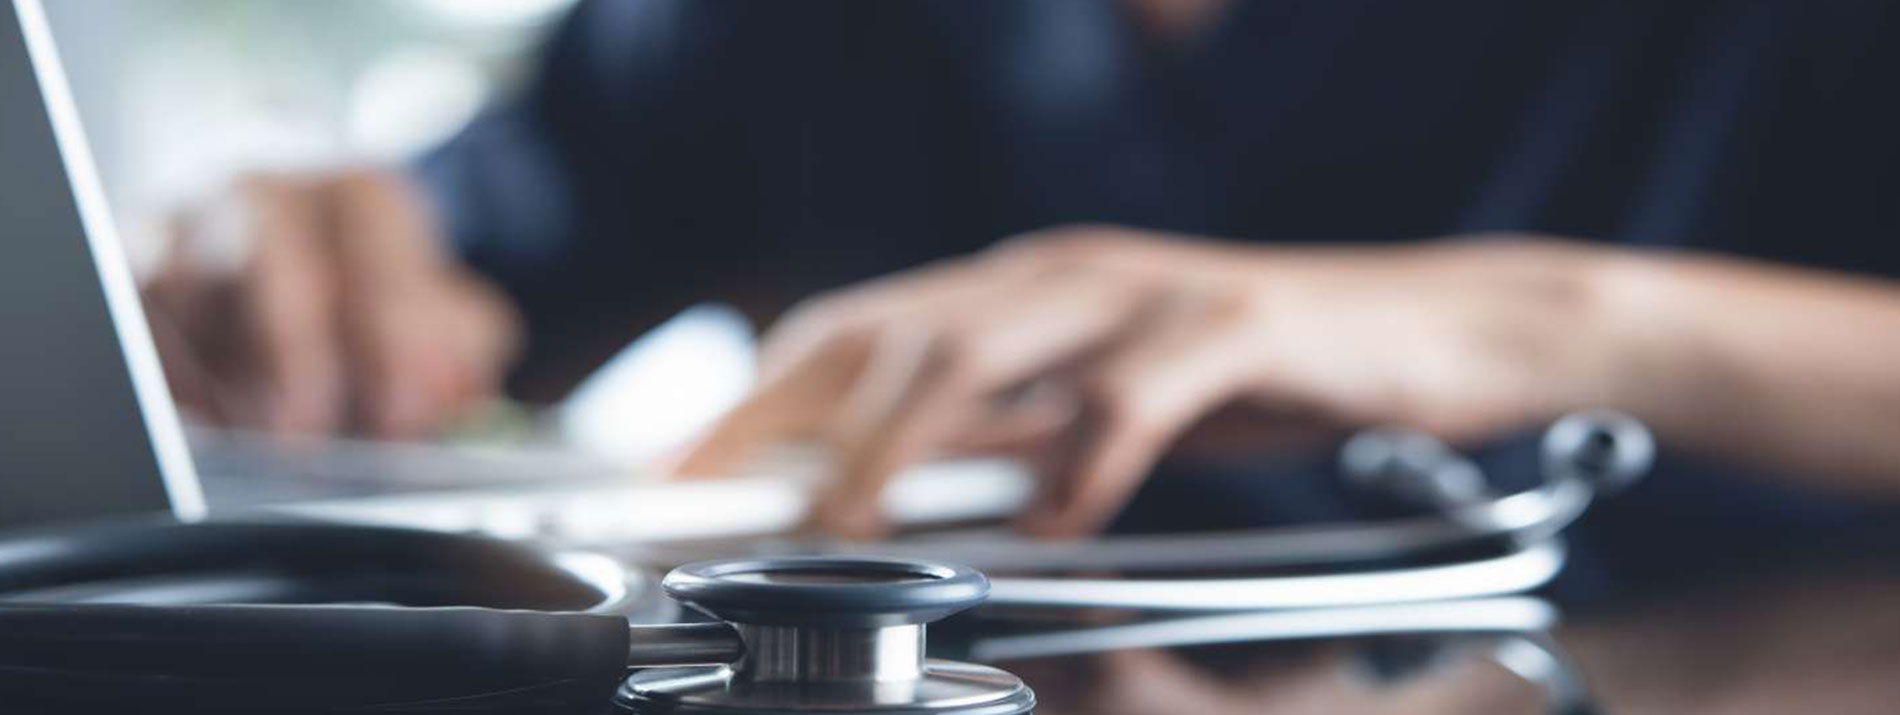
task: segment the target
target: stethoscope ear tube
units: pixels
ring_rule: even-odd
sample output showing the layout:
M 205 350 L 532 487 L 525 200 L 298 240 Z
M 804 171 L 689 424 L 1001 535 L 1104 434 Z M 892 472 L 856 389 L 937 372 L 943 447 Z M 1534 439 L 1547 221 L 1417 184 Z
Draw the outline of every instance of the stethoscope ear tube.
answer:
M 1091 571 L 1109 571 L 1124 575 L 1265 569 L 1332 567 L 1348 572 L 1362 571 L 1371 563 L 1424 559 L 1494 542 L 1530 544 L 1552 539 L 1583 515 L 1596 499 L 1628 487 L 1643 478 L 1656 454 L 1654 439 L 1640 421 L 1607 409 L 1568 415 L 1548 429 L 1541 443 L 1542 483 L 1516 492 L 1496 493 L 1468 459 L 1428 435 L 1400 430 L 1372 430 L 1356 436 L 1341 449 L 1341 475 L 1349 484 L 1425 511 L 1416 515 L 1353 523 L 1296 524 L 1223 531 L 1108 536 L 1092 540 L 1054 541 L 1026 539 L 1007 531 L 975 531 L 914 541 L 864 544 L 829 540 L 779 542 L 776 553 L 814 552 L 954 561 L 994 574 Z M 647 551 L 649 560 L 680 562 L 728 553 Z M 1004 577 L 992 604 L 1014 600 L 1018 579 Z M 1177 599 L 1171 594 L 1152 608 L 1172 610 Z M 1251 605 L 1230 599 L 1232 608 L 1283 607 L 1276 605 Z M 1201 579 L 1200 588 L 1214 588 L 1223 581 Z M 1075 593 L 1094 589 L 1079 579 Z M 1395 593 L 1395 600 L 1421 601 Z
M 0 605 L 0 698 L 201 707 L 244 706 L 266 710 L 364 710 L 445 706 L 496 708 L 511 704 L 600 703 L 626 672 L 630 629 L 625 619 L 614 615 L 465 608 L 399 608 L 368 606 L 145 606 L 106 604 Z

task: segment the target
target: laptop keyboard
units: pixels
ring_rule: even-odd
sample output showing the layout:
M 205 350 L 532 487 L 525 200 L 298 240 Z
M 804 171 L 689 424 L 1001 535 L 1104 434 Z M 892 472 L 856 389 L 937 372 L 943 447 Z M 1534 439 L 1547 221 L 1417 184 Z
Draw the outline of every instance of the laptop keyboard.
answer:
M 813 486 L 824 476 L 824 462 L 808 450 L 784 450 L 756 463 L 738 477 L 664 482 L 654 474 L 559 449 L 505 446 L 402 444 L 348 441 L 284 448 L 258 435 L 194 429 L 191 443 L 214 517 L 270 514 L 482 534 L 590 546 L 776 534 L 797 529 L 807 511 Z M 1031 495 L 1032 477 L 1014 460 L 987 458 L 940 461 L 919 465 L 898 476 L 883 497 L 895 523 L 910 526 L 994 519 L 1017 511 Z

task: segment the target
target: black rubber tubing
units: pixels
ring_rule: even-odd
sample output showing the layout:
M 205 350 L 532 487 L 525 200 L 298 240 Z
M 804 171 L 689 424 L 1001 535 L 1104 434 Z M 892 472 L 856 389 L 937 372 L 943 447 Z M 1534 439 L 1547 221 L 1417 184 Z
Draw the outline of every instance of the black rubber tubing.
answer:
M 514 708 L 604 702 L 627 668 L 628 622 L 612 615 L 457 607 L 311 606 L 242 605 L 160 606 L 89 604 L 0 604 L 0 700 L 16 697 L 34 701 L 136 702 L 149 706 L 238 707 L 332 711 L 448 706 L 452 709 Z

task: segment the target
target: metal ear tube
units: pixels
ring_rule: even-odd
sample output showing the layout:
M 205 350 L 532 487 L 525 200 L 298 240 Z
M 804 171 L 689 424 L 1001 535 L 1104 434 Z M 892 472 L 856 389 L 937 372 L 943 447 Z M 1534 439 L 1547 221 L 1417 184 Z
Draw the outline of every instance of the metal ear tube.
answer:
M 1656 448 L 1653 436 L 1643 424 L 1630 415 L 1610 410 L 1592 410 L 1566 416 L 1555 423 L 1545 432 L 1541 444 L 1543 467 L 1546 474 L 1558 479 L 1575 479 L 1590 484 L 1600 494 L 1613 494 L 1637 481 L 1648 472 L 1655 458 Z
M 1368 493 L 1378 493 L 1409 504 L 1435 508 L 1448 512 L 1489 497 L 1490 486 L 1476 464 L 1429 434 L 1401 429 L 1377 429 L 1358 433 L 1341 448 L 1340 459 L 1342 476 L 1353 486 Z
M 1375 429 L 1356 434 L 1340 451 L 1341 475 L 1361 492 L 1380 494 L 1403 503 L 1434 509 L 1455 521 L 1474 522 L 1491 520 L 1494 515 L 1485 510 L 1472 511 L 1472 506 L 1507 498 L 1497 492 L 1476 463 L 1430 435 L 1405 429 Z M 1600 409 L 1568 414 L 1549 426 L 1538 443 L 1543 484 L 1535 489 L 1550 492 L 1567 491 L 1586 496 L 1584 501 L 1613 494 L 1640 480 L 1649 470 L 1656 454 L 1653 436 L 1641 422 L 1622 412 Z

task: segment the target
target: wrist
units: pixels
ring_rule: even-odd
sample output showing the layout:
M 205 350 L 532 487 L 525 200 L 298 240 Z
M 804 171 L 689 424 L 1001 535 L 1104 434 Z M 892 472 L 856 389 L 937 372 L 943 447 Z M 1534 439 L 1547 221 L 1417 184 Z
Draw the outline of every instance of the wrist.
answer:
M 1680 404 L 1695 388 L 1684 383 L 1679 363 L 1692 351 L 1684 350 L 1693 332 L 1682 316 L 1688 302 L 1680 284 L 1680 256 L 1658 251 L 1602 247 L 1578 275 L 1590 297 L 1591 324 L 1595 326 L 1592 349 L 1588 351 L 1595 363 L 1584 403 L 1573 407 L 1614 407 L 1653 423 L 1665 420 L 1669 405 Z
M 1538 237 L 1509 236 L 1446 244 L 1446 259 L 1466 265 L 1464 279 L 1503 288 L 1488 298 L 1501 326 L 1514 326 L 1503 341 L 1489 340 L 1508 347 L 1509 359 L 1525 369 L 1515 374 L 1523 380 L 1519 418 L 1531 421 L 1549 420 L 1577 410 L 1608 407 L 1641 414 L 1670 398 L 1658 392 L 1672 348 L 1665 343 L 1674 331 L 1670 259 L 1659 253 L 1586 242 Z

